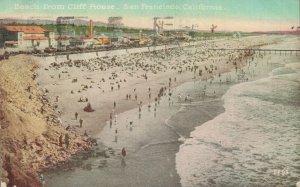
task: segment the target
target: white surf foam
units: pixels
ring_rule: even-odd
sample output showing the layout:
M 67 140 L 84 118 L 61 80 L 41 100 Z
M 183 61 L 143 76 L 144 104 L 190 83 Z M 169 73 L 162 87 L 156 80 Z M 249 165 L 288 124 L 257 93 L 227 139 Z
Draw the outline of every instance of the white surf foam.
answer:
M 239 84 L 230 88 L 227 93 L 223 96 L 225 112 L 212 120 L 196 128 L 191 134 L 191 138 L 187 139 L 180 149 L 176 156 L 176 166 L 181 179 L 182 186 L 186 187 L 193 186 L 273 186 L 281 185 L 285 187 L 296 183 L 297 177 L 300 173 L 296 163 L 299 159 L 300 111 L 299 102 L 297 105 L 297 98 L 299 101 L 299 81 L 300 83 L 299 63 L 288 64 L 283 68 L 279 68 L 273 71 L 273 76 L 255 81 Z M 284 171 L 288 170 L 288 175 L 284 176 L 276 176 L 279 171 Z

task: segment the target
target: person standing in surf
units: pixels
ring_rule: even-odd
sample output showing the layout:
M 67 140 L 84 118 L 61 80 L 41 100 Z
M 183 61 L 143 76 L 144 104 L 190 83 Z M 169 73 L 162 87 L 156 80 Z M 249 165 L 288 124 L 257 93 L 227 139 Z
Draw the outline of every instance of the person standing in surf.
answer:
M 125 158 L 127 153 L 126 152 L 125 148 L 123 147 L 121 151 L 121 166 L 124 167 L 126 166 Z
M 125 158 L 127 153 L 126 152 L 125 148 L 123 146 L 121 153 L 122 158 Z

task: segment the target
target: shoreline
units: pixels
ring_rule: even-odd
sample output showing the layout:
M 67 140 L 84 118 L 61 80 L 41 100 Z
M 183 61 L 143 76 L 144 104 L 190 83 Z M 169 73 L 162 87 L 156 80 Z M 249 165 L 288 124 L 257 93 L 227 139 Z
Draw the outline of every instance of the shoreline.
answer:
M 220 103 L 218 103 L 216 107 L 217 108 L 221 108 L 220 105 Z M 219 111 L 218 111 L 216 115 L 220 114 L 221 112 L 222 114 L 222 110 L 221 110 Z M 213 117 L 214 116 L 210 116 L 208 120 L 204 120 L 204 121 L 208 121 L 209 119 Z M 216 108 L 212 109 L 212 111 L 216 111 L 214 109 Z M 177 182 L 177 185 L 175 186 L 180 186 Z M 106 128 L 108 125 L 109 124 L 106 124 Z M 64 184 L 67 185 L 67 182 Z M 105 131 L 101 131 L 102 133 Z M 49 177 L 51 178 L 51 174 Z M 174 180 L 174 183 L 176 180 L 178 179 Z M 180 147 L 178 146 L 177 146 L 178 148 Z M 117 151 L 119 149 L 118 147 Z M 172 159 L 175 160 L 175 158 Z M 136 109 L 131 109 L 134 110 Z M 50 185 L 51 187 L 51 182 Z M 191 80 L 193 80 L 192 78 Z M 180 85 L 182 85 L 181 83 Z M 117 114 L 119 115 L 119 113 Z M 120 115 L 122 115 L 121 113 Z M 117 117 L 119 118 L 119 116 Z M 184 81 L 183 80 L 183 82 L 184 82 Z M 225 93 L 225 92 L 224 91 L 224 93 Z M 217 99 L 217 101 L 218 101 L 218 100 Z M 137 107 L 137 104 L 136 105 Z M 210 106 L 210 105 L 209 104 L 209 106 Z M 144 108 L 144 107 L 143 106 L 143 108 Z M 128 110 L 127 109 L 127 111 L 128 111 Z M 125 111 L 125 113 L 126 113 L 126 112 Z M 101 140 L 100 139 L 100 141 L 101 141 Z M 103 141 L 102 140 L 102 142 L 103 142 Z M 177 142 L 177 141 L 176 140 L 176 142 Z M 171 165 L 171 167 L 172 167 L 172 166 Z M 174 167 L 174 166 L 173 165 L 173 167 Z M 173 177 L 173 179 L 174 179 L 174 178 Z M 70 181 L 69 180 L 69 182 L 70 182 Z
M 178 152 L 179 147 L 182 143 L 183 139 L 189 138 L 189 133 L 193 131 L 194 128 L 212 119 L 225 111 L 223 105 L 222 97 L 230 87 L 241 82 L 237 82 L 226 84 L 223 83 L 221 87 L 219 86 L 218 82 L 213 82 L 214 86 L 208 86 L 207 91 L 208 93 L 212 94 L 213 90 L 217 91 L 216 97 L 211 95 L 204 98 L 205 100 L 197 98 L 191 103 L 187 103 L 181 102 L 179 108 L 185 107 L 187 105 L 199 105 L 196 103 L 201 103 L 202 107 L 199 111 L 198 109 L 197 112 L 204 113 L 197 121 L 197 123 L 189 123 L 185 120 L 185 126 L 184 126 L 186 133 L 182 132 L 179 126 L 175 127 L 172 121 L 178 121 L 175 115 L 179 112 L 186 112 L 182 115 L 187 115 L 191 112 L 176 109 L 172 115 L 166 119 L 158 122 L 153 120 L 150 124 L 143 125 L 148 126 L 154 123 L 162 123 L 167 129 L 167 131 L 175 131 L 175 136 L 173 140 L 170 140 L 142 145 L 139 145 L 135 148 L 127 144 L 123 143 L 119 145 L 114 142 L 114 136 L 108 122 L 106 124 L 105 129 L 103 129 L 97 137 L 100 137 L 100 142 L 104 143 L 102 149 L 114 150 L 115 152 L 119 152 L 123 145 L 130 146 L 127 149 L 128 154 L 135 154 L 132 156 L 128 156 L 125 162 L 132 165 L 132 159 L 140 159 L 146 155 L 144 154 L 137 156 L 135 155 L 137 151 L 141 151 L 145 149 L 151 149 L 151 147 L 165 145 L 168 150 L 174 146 L 171 150 L 166 152 L 168 159 L 175 160 L 175 157 L 170 156 Z M 175 162 L 170 162 L 166 164 L 163 157 L 160 161 L 156 159 L 156 160 L 150 162 L 160 163 L 161 166 L 160 171 L 150 172 L 146 172 L 145 176 L 138 174 L 139 179 L 133 179 L 141 182 L 136 182 L 135 185 L 151 186 L 154 184 L 157 186 L 181 187 L 180 178 L 177 174 L 175 168 Z M 128 138 L 126 134 L 124 138 L 124 130 L 130 128 L 125 124 L 129 122 L 126 121 L 127 117 L 131 119 L 137 111 L 137 108 L 118 114 L 118 121 L 123 121 L 118 123 L 118 128 L 120 132 L 118 134 L 118 141 L 122 142 Z M 193 94 L 194 90 L 193 85 L 205 84 L 204 81 L 198 80 L 183 83 L 174 88 L 174 94 L 185 93 Z M 101 180 L 101 184 L 111 186 L 117 186 L 121 185 L 130 186 L 133 184 L 127 180 L 120 174 L 116 174 L 120 177 L 113 183 Z M 54 179 L 62 184 L 68 186 L 72 184 L 71 180 L 82 185 L 85 184 L 91 184 L 87 181 L 80 182 L 73 178 L 67 180 L 62 183 L 61 178 L 57 177 Z M 158 172 L 165 180 L 158 183 L 152 181 L 148 181 L 146 176 L 156 176 Z M 167 107 L 167 99 L 165 95 L 162 99 L 161 103 L 157 110 L 161 111 L 160 107 Z M 114 154 L 107 157 L 114 160 L 108 160 L 108 162 L 118 163 L 118 156 L 116 159 Z M 149 113 L 145 105 L 142 109 L 142 121 L 146 112 Z M 52 172 L 59 172 L 55 170 L 47 174 L 48 179 L 52 181 Z M 163 174 L 168 171 L 174 171 L 171 177 Z M 105 179 L 110 175 L 104 172 L 110 172 L 101 167 L 103 171 L 102 175 L 109 175 Z M 51 187 L 56 185 L 56 182 L 52 182 L 47 186 Z M 133 120 L 133 124 L 139 123 L 138 120 Z M 140 124 L 139 124 L 133 129 L 140 128 Z M 233 70 L 227 74 L 235 74 Z M 92 155 L 91 160 L 98 159 L 100 157 L 93 158 Z M 79 168 L 85 168 L 84 163 Z M 97 170 L 95 165 L 91 170 Z M 137 140 L 144 138 L 137 136 Z M 85 175 L 84 170 L 80 175 Z M 151 165 L 147 168 L 151 170 Z M 187 88 L 191 91 L 186 92 Z M 135 136 L 137 135 L 132 134 L 129 136 Z M 153 116 L 153 110 L 150 115 Z M 148 161 L 145 160 L 143 164 L 144 164 Z M 151 103 L 152 107 L 155 103 Z M 209 85 L 209 79 L 207 83 Z M 164 148 L 160 148 L 161 151 Z M 135 165 L 130 167 L 136 167 Z M 124 183 L 125 180 L 128 183 Z M 180 134 L 177 133 L 179 130 Z M 95 149 L 99 149 L 99 147 Z

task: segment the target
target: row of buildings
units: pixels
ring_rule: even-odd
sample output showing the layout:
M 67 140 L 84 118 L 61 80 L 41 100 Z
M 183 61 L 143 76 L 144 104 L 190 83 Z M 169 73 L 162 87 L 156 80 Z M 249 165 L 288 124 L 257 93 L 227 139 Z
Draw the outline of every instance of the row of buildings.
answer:
M 95 47 L 103 45 L 109 45 L 113 43 L 125 43 L 136 42 L 143 43 L 149 40 L 149 37 L 145 36 L 141 36 L 138 34 L 125 36 L 121 33 L 116 32 L 114 33 L 106 33 L 99 36 L 93 36 L 91 29 L 89 36 L 79 37 L 75 37 L 63 35 L 56 34 L 52 31 L 46 30 L 39 26 L 2 26 L 0 29 L 0 48 L 17 48 L 18 50 L 35 49 L 55 48 L 62 47 L 60 48 L 75 47 Z
M 154 35 L 148 35 L 140 33 L 123 34 L 121 30 L 116 30 L 112 33 L 102 33 L 99 35 L 93 33 L 93 26 L 91 20 L 90 25 L 89 34 L 86 36 L 74 36 L 67 34 L 56 33 L 52 31 L 46 30 L 39 26 L 0 26 L 0 48 L 7 48 L 19 50 L 35 50 L 33 49 L 43 50 L 47 48 L 53 48 L 62 50 L 66 50 L 69 48 L 75 48 L 79 47 L 84 48 L 94 48 L 112 44 L 117 45 L 145 45 L 150 44 L 158 41 L 183 40 L 187 39 L 188 37 L 185 33 L 180 33 L 175 36 L 166 36 L 162 33 L 160 36 Z

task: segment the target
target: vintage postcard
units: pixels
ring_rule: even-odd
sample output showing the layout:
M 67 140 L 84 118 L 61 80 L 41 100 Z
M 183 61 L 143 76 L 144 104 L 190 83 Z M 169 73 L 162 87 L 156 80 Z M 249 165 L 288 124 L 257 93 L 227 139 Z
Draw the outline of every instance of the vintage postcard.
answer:
M 0 0 L 0 187 L 289 187 L 300 187 L 300 0 L 98 0 Z

